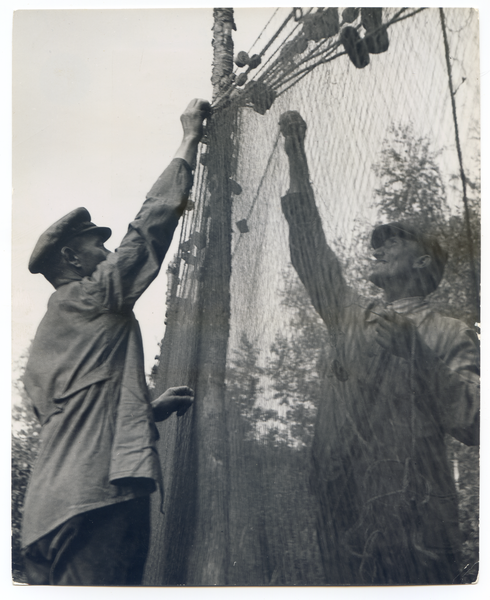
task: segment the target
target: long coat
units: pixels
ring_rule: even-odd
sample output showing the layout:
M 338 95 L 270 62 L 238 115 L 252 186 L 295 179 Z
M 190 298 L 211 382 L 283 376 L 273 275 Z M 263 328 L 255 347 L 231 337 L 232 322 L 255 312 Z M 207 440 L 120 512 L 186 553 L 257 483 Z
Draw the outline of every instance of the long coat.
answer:
M 42 425 L 40 450 L 32 474 L 25 500 L 22 536 L 23 546 L 27 546 L 77 514 L 149 493 L 161 482 L 160 464 L 155 444 L 158 434 L 153 418 L 144 372 L 143 351 L 140 330 L 132 309 L 136 301 L 158 274 L 180 216 L 185 208 L 192 183 L 192 172 L 183 159 L 174 159 L 156 182 L 118 249 L 99 265 L 91 277 L 66 279 L 49 299 L 48 310 L 39 327 L 32 345 L 24 379 L 25 387 Z
M 450 434 L 467 445 L 479 444 L 479 352 L 476 334 L 460 321 L 442 316 L 433 310 L 422 297 L 399 299 L 390 308 L 413 321 L 416 351 L 408 361 L 381 348 L 374 335 L 377 304 L 360 298 L 345 283 L 339 261 L 326 241 L 312 191 L 302 194 L 289 194 L 282 199 L 283 211 L 289 225 L 291 260 L 315 307 L 329 329 L 332 345 L 324 396 L 318 411 L 312 451 L 312 481 L 319 505 L 319 536 L 327 581 L 332 584 L 391 583 L 452 583 L 458 572 L 460 543 L 456 492 L 451 466 L 447 461 L 444 435 Z

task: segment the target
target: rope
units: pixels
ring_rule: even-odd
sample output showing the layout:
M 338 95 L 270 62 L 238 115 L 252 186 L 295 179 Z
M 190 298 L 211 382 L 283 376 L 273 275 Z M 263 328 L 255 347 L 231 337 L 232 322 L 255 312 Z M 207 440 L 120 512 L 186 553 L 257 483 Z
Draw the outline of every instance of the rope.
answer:
M 295 11 L 291 11 L 286 18 L 277 31 L 266 45 L 259 54 L 261 58 L 265 53 L 282 31 L 293 16 L 294 12 Z
M 325 64 L 345 54 L 345 51 L 338 52 L 332 56 L 331 55 L 341 44 L 337 39 L 334 43 L 330 40 L 327 47 L 320 51 L 320 47 L 328 40 L 321 40 L 313 51 L 298 63 L 292 64 L 290 68 L 285 71 L 281 70 L 283 63 L 280 56 L 268 69 L 266 68 L 285 44 L 294 34 L 301 25 L 300 21 L 286 37 L 256 73 L 254 80 L 264 82 L 276 91 L 287 83 L 291 81 L 290 85 L 280 91 L 277 97 L 283 94 L 302 79 L 307 74 L 320 65 Z M 383 24 L 383 27 L 388 27 L 403 20 L 410 18 L 428 8 L 420 8 L 402 16 L 408 8 L 401 8 L 390 20 Z M 281 33 L 294 15 L 294 8 L 259 54 L 261 58 Z M 216 101 L 213 105 L 214 110 L 218 110 L 224 102 L 237 87 L 233 82 Z M 297 70 L 302 65 L 318 57 L 323 57 L 316 62 L 307 66 L 303 69 Z M 269 21 L 257 39 L 258 40 L 273 17 Z M 244 73 L 250 73 L 250 66 Z M 358 29 L 362 26 L 358 25 Z
M 308 67 L 297 73 L 298 77 L 291 82 L 292 83 L 276 95 L 279 97 L 286 92 L 312 71 L 315 67 L 321 64 L 325 64 L 332 61 L 337 58 L 347 53 L 343 51 L 336 54 L 329 58 L 320 60 L 314 65 L 312 67 Z M 293 78 L 291 78 L 286 81 L 289 81 Z
M 278 66 L 280 62 L 275 64 L 269 72 L 262 76 L 262 80 L 270 77 L 269 83 L 273 88 L 276 83 L 278 88 L 283 85 L 291 81 L 293 82 L 278 94 L 278 97 L 284 93 L 301 80 L 306 75 L 321 64 L 325 64 L 345 54 L 345 51 L 341 51 L 331 56 L 329 54 L 341 46 L 338 40 L 334 42 L 330 41 L 329 45 L 321 51 L 317 51 L 320 47 L 327 40 L 323 40 L 311 53 L 298 63 L 293 65 L 285 72 L 280 72 L 281 78 L 279 82 L 278 77 L 272 77 L 279 71 Z M 401 8 L 390 20 L 383 24 L 383 27 L 388 27 L 405 19 L 409 18 L 426 9 L 426 8 L 417 9 L 406 15 L 401 16 L 408 8 Z M 300 70 L 296 70 L 302 65 L 320 56 L 323 57 L 316 62 Z M 286 75 L 293 73 L 289 78 Z
M 256 79 L 259 81 L 266 81 L 270 82 L 278 72 L 281 73 L 282 62 L 279 58 L 276 62 L 272 64 L 269 70 L 264 69 L 272 60 L 282 48 L 286 43 L 294 34 L 300 26 L 298 23 L 293 30 L 285 37 L 281 44 L 271 55 L 261 67 L 258 72 Z
M 460 176 L 462 184 L 465 221 L 469 252 L 470 268 L 475 297 L 475 307 L 479 314 L 480 294 L 474 258 L 474 253 L 473 242 L 471 234 L 470 215 L 467 196 L 466 185 L 466 178 L 463 166 L 463 161 L 460 141 L 455 99 L 455 93 L 453 90 L 452 73 L 449 52 L 449 47 L 446 28 L 444 11 L 440 7 L 439 11 L 442 31 L 443 35 L 449 87 L 455 133 L 456 146 L 460 168 Z
M 411 401 L 411 457 L 413 461 L 415 454 L 415 433 L 414 435 L 415 427 L 415 397 L 416 393 L 415 386 L 415 370 L 416 358 L 415 354 L 416 348 L 416 338 L 417 334 L 416 330 L 412 330 L 411 333 L 410 364 L 410 379 L 409 381 Z
M 274 12 L 256 39 L 251 46 L 248 51 L 249 55 L 251 51 L 255 46 L 275 16 L 279 9 L 279 6 Z
M 275 141 L 262 177 L 259 184 L 255 195 L 249 210 L 247 214 L 246 219 L 248 221 L 254 209 L 262 186 L 264 182 L 278 144 L 280 136 L 280 132 L 278 132 Z M 232 252 L 232 259 L 238 247 L 242 236 L 241 232 L 238 240 Z
M 437 426 L 437 414 L 420 406 L 415 340 L 409 338 L 407 367 L 391 387 L 385 357 L 366 351 L 355 365 L 348 384 L 341 379 L 334 394 L 330 329 L 321 324 L 292 265 L 287 228 L 278 200 L 288 174 L 277 122 L 282 111 L 299 108 L 308 124 L 308 163 L 321 222 L 348 283 L 365 296 L 372 292 L 361 280 L 369 226 L 379 219 L 369 200 L 380 180 L 373 168 L 387 150 L 405 158 L 389 128 L 413 120 L 413 135 L 406 138 L 408 149 L 423 138 L 450 150 L 441 157 L 441 179 L 450 178 L 457 163 L 452 130 L 448 130 L 447 75 L 442 53 L 439 12 L 399 7 L 385 11 L 384 25 L 404 22 L 389 30 L 391 48 L 363 71 L 355 70 L 347 60 L 336 36 L 303 42 L 308 32 L 291 19 L 264 53 L 260 67 L 250 73 L 257 95 L 234 85 L 214 110 L 236 114 L 238 123 L 227 122 L 225 114 L 218 115 L 226 127 L 209 137 L 210 155 L 197 166 L 195 177 L 195 210 L 185 214 L 182 255 L 176 312 L 181 327 L 167 341 L 158 372 L 159 381 L 198 382 L 192 422 L 166 421 L 161 447 L 169 454 L 165 466 L 170 483 L 165 520 L 152 559 L 158 572 L 151 584 L 201 584 L 200 566 L 223 545 L 230 560 L 216 563 L 216 574 L 229 585 L 318 585 L 403 578 L 405 573 L 425 566 L 429 554 L 422 537 L 446 535 L 442 522 L 425 520 L 442 497 L 453 504 L 453 490 L 439 484 L 439 474 L 450 476 L 438 436 L 429 459 L 419 446 L 419 426 Z M 467 70 L 477 48 L 469 32 L 475 32 L 476 19 L 460 37 L 451 36 L 451 50 Z M 270 20 L 254 50 L 261 50 L 291 9 L 285 9 Z M 209 454 L 205 445 L 210 429 L 227 441 L 221 454 Z M 414 176 L 427 191 L 440 174 L 414 169 Z M 261 113 L 260 89 L 282 97 Z M 464 301 L 473 288 L 464 290 L 460 275 L 454 273 L 455 294 Z M 206 339 L 226 330 L 229 337 L 220 340 L 219 355 Z M 311 456 L 317 407 L 332 404 L 331 414 L 320 414 Z M 471 102 L 475 88 L 465 85 L 459 91 L 461 101 Z M 201 470 L 211 456 L 221 473 L 215 476 Z M 467 247 L 462 212 L 456 241 Z M 338 347 L 349 352 L 364 341 L 353 338 Z M 233 222 L 249 219 L 249 233 L 242 235 Z M 198 478 L 185 476 L 184 460 L 197 469 Z M 196 251 L 194 232 L 199 232 L 207 246 Z M 300 244 L 312 247 L 307 222 Z M 230 517 L 208 522 L 217 507 Z M 311 493 L 304 482 L 311 463 Z M 186 246 L 198 260 L 186 262 Z M 317 502 L 323 511 L 315 528 Z M 469 185 L 474 164 L 466 164 Z M 312 278 L 319 276 L 312 254 Z M 342 387 L 352 389 L 352 397 L 343 396 Z M 212 252 L 216 260 L 210 269 L 207 260 Z M 231 181 L 244 187 L 240 196 Z M 390 154 L 394 173 L 398 157 Z M 217 495 L 213 481 L 224 487 Z M 225 190 L 218 206 L 219 189 Z M 428 193 L 419 197 L 427 203 Z
M 290 20 L 294 13 L 294 10 L 288 14 L 288 15 L 279 28 L 259 54 L 261 58 L 268 49 L 277 38 Z M 224 92 L 220 97 L 216 98 L 213 104 L 213 109 L 216 110 L 230 94 L 236 87 L 233 82 Z M 249 66 L 245 73 L 247 74 L 252 70 Z M 262 35 L 263 30 L 260 35 Z
M 289 78 L 283 79 L 282 84 L 287 83 L 296 76 L 302 75 L 298 79 L 294 81 L 292 85 L 296 84 L 301 79 L 308 73 L 318 66 L 326 63 L 347 53 L 342 51 L 326 59 L 326 55 L 331 51 L 333 51 L 341 45 L 339 41 L 336 41 L 320 52 L 317 52 L 318 48 L 299 63 L 292 68 L 289 72 L 293 71 L 303 64 L 319 56 L 323 56 L 323 58 L 299 71 Z M 402 8 L 396 13 L 394 17 L 383 25 L 384 26 L 388 27 L 395 23 L 412 16 L 423 10 L 427 10 L 425 8 L 419 9 L 403 17 L 399 16 L 408 9 Z M 282 90 L 280 94 L 281 94 L 292 86 L 290 85 L 286 90 Z M 377 32 L 381 27 L 376 30 L 373 33 Z M 359 30 L 360 25 L 358 27 Z

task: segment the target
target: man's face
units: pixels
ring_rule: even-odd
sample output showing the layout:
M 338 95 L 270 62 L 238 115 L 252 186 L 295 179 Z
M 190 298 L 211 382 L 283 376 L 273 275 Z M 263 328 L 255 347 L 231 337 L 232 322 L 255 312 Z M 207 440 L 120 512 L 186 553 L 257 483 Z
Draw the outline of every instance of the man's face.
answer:
M 372 283 L 383 289 L 395 283 L 400 283 L 405 282 L 412 278 L 414 274 L 414 264 L 417 258 L 422 255 L 422 251 L 416 241 L 408 240 L 394 236 L 387 239 L 382 246 L 376 249 L 373 254 L 375 260 L 372 267 L 372 271 L 369 278 Z
M 92 275 L 98 265 L 105 260 L 110 253 L 110 251 L 106 249 L 100 235 L 96 233 L 86 233 L 75 238 L 68 244 L 75 252 L 81 264 L 82 276 L 88 276 Z

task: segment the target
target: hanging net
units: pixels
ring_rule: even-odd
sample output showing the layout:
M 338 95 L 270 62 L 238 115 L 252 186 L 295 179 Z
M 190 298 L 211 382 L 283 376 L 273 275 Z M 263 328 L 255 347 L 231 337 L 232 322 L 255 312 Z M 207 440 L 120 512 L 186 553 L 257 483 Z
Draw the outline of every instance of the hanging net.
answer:
M 152 540 L 146 575 L 146 584 L 296 585 L 384 583 L 427 583 L 427 563 L 436 583 L 446 581 L 438 556 L 447 552 L 455 583 L 474 581 L 477 573 L 478 453 L 463 434 L 425 445 L 422 428 L 433 419 L 408 402 L 404 409 L 403 374 L 378 385 L 391 385 L 392 405 L 378 415 L 377 405 L 355 404 L 344 410 L 348 424 L 334 428 L 340 410 L 318 412 L 333 385 L 350 385 L 354 374 L 339 357 L 339 339 L 349 334 L 323 314 L 307 289 L 317 274 L 307 268 L 301 279 L 292 263 L 287 214 L 309 234 L 290 243 L 314 248 L 315 218 L 340 266 L 345 287 L 376 303 L 382 296 L 368 279 L 372 227 L 382 223 L 408 220 L 427 234 L 435 235 L 450 253 L 443 280 L 428 303 L 473 328 L 478 320 L 479 242 L 479 73 L 477 13 L 470 9 L 383 9 L 382 14 L 361 14 L 359 9 L 309 9 L 279 10 L 260 37 L 256 55 L 241 53 L 235 74 L 229 77 L 216 101 L 195 173 L 192 204 L 184 219 L 179 252 L 169 269 L 166 332 L 153 376 L 154 396 L 175 385 L 191 385 L 197 394 L 194 408 L 181 418 L 173 417 L 160 426 L 160 446 L 165 486 L 163 514 L 154 503 Z M 309 201 L 288 209 L 281 203 L 290 185 L 290 173 L 279 121 L 285 111 L 297 111 L 306 124 L 305 151 L 308 165 Z M 434 500 L 442 513 L 456 520 L 452 531 L 433 529 L 429 540 L 420 525 Z M 344 436 L 345 453 L 314 449 L 324 427 Z M 447 504 L 459 504 L 459 518 L 438 494 L 441 489 L 457 494 Z M 383 450 L 387 443 L 400 446 L 402 437 L 408 443 L 396 456 Z M 462 536 L 453 555 L 447 550 L 458 527 Z M 452 482 L 433 482 L 433 472 L 449 474 Z M 373 385 L 374 367 L 358 385 Z M 357 476 L 357 492 L 347 490 Z

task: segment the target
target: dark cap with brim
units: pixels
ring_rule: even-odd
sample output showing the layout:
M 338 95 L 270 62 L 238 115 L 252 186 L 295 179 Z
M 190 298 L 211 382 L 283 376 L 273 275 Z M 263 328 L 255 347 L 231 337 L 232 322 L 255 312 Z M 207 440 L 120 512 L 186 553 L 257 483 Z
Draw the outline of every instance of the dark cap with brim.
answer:
M 44 268 L 49 264 L 49 260 L 55 251 L 60 249 L 72 239 L 83 234 L 90 233 L 95 233 L 99 235 L 104 242 L 111 236 L 112 232 L 110 228 L 104 227 L 99 227 L 90 221 L 91 217 L 87 209 L 79 207 L 66 215 L 49 227 L 40 237 L 31 255 L 29 262 L 29 271 L 34 274 L 44 272 Z
M 447 252 L 441 247 L 437 239 L 433 236 L 425 234 L 412 224 L 403 222 L 392 222 L 384 225 L 377 226 L 372 233 L 371 242 L 372 247 L 376 249 L 383 245 L 386 240 L 392 237 L 397 237 L 414 241 L 418 243 L 427 255 L 431 256 L 437 271 L 438 278 L 441 279 L 448 256 Z

